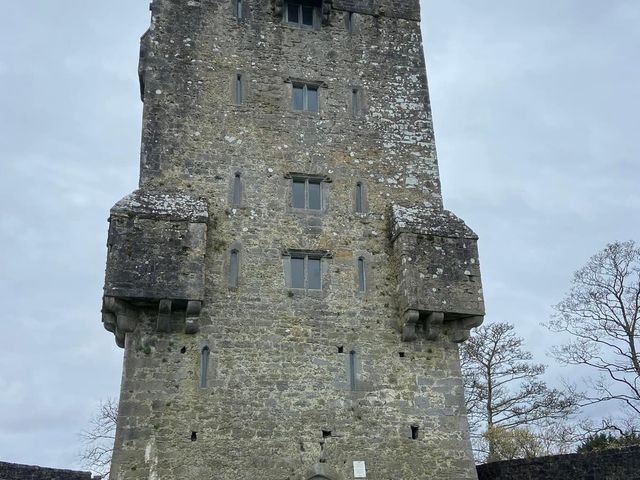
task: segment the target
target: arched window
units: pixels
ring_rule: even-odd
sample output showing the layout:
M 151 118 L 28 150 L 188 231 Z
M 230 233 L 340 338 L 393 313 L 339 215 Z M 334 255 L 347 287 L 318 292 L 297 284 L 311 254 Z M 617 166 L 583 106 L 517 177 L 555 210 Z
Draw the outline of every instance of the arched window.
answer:
M 242 190 L 242 186 L 241 175 L 238 171 L 234 176 L 233 187 L 233 191 L 232 202 L 233 206 L 241 206 Z
M 355 200 L 355 209 L 357 213 L 365 213 L 364 198 L 364 187 L 362 182 L 358 182 L 356 185 Z
M 239 274 L 239 251 L 235 249 L 230 252 L 229 277 L 229 288 L 235 288 L 238 286 Z
M 200 388 L 206 388 L 207 386 L 208 365 L 209 363 L 210 350 L 208 346 L 204 346 L 201 352 L 201 358 L 200 381 Z
M 366 292 L 366 274 L 365 261 L 363 257 L 359 257 L 357 262 L 358 276 L 358 288 L 360 292 Z

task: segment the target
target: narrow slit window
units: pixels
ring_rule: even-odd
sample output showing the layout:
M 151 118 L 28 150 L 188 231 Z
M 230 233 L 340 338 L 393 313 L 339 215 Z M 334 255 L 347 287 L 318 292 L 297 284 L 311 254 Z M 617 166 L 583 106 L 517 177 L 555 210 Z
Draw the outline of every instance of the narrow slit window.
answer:
M 243 9 L 242 0 L 234 0 L 234 16 L 239 19 L 243 18 Z
M 360 292 L 365 292 L 366 290 L 366 276 L 365 261 L 362 257 L 358 259 L 358 288 Z
M 234 86 L 234 100 L 237 105 L 240 105 L 244 103 L 243 81 L 242 74 L 238 73 L 235 77 Z
M 234 175 L 233 188 L 233 196 L 232 200 L 233 206 L 241 206 L 242 188 L 241 174 L 237 173 Z
M 206 388 L 207 386 L 208 365 L 209 363 L 210 350 L 208 346 L 205 346 L 201 352 L 201 359 L 200 382 L 200 388 Z
M 352 116 L 357 118 L 360 114 L 361 109 L 360 104 L 360 94 L 359 89 L 356 88 L 352 89 Z
M 236 250 L 232 250 L 230 254 L 230 258 L 229 281 L 229 288 L 235 288 L 238 286 L 239 274 L 239 252 Z
M 364 213 L 364 188 L 362 182 L 358 182 L 356 185 L 355 202 L 355 207 L 356 213 Z
M 412 425 L 411 428 L 411 437 L 413 440 L 417 440 L 419 437 L 419 427 L 414 425 Z
M 352 350 L 349 353 L 349 384 L 352 391 L 356 390 L 357 383 L 356 366 L 356 352 Z

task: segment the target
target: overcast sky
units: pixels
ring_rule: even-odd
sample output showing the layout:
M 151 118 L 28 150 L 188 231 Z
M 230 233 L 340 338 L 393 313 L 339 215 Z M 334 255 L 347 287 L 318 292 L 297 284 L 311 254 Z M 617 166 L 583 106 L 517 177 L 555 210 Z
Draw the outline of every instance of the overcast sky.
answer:
M 480 234 L 480 258 L 489 320 L 513 322 L 541 362 L 554 339 L 540 325 L 563 296 L 573 272 L 610 240 L 640 239 L 639 210 L 640 18 L 639 0 L 427 0 L 423 2 L 423 30 L 445 204 Z M 149 24 L 148 0 L 53 0 L 3 1 L 0 22 L 0 359 L 0 460 L 78 469 L 79 433 L 102 398 L 118 396 L 122 353 L 100 323 L 100 308 L 109 207 L 137 186 L 141 107 L 137 81 L 138 40 Z

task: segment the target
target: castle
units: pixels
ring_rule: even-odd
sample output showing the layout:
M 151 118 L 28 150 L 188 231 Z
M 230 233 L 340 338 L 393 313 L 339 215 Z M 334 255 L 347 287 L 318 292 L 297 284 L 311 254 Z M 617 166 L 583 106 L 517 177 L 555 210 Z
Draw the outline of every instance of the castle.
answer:
M 419 0 L 153 0 L 151 28 L 142 36 L 139 75 L 144 108 L 139 188 L 111 208 L 102 321 L 125 351 L 119 415 L 111 475 L 112 480 L 150 479 L 385 480 L 476 480 L 470 445 L 457 345 L 484 316 L 476 236 L 458 217 L 443 209 L 421 38 Z

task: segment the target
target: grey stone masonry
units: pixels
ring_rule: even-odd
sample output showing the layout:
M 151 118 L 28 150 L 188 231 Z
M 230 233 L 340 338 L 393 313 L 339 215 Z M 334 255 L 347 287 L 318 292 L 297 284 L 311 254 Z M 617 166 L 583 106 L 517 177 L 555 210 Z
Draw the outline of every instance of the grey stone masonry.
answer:
M 60 469 L 56 469 L 36 466 L 0 462 L 0 480 L 89 480 L 93 477 L 90 472 L 84 472 Z
M 443 208 L 420 29 L 419 0 L 154 0 L 151 27 L 142 37 L 139 73 L 144 108 L 139 189 L 111 210 L 102 320 L 125 350 L 120 405 L 111 476 L 112 480 L 231 479 L 301 480 L 365 478 L 375 480 L 476 480 L 465 410 L 457 344 L 484 315 L 475 234 Z
M 610 449 L 579 454 L 573 454 L 549 456 L 527 459 L 521 459 L 489 463 L 477 467 L 479 480 L 633 480 L 640 480 L 640 446 Z

